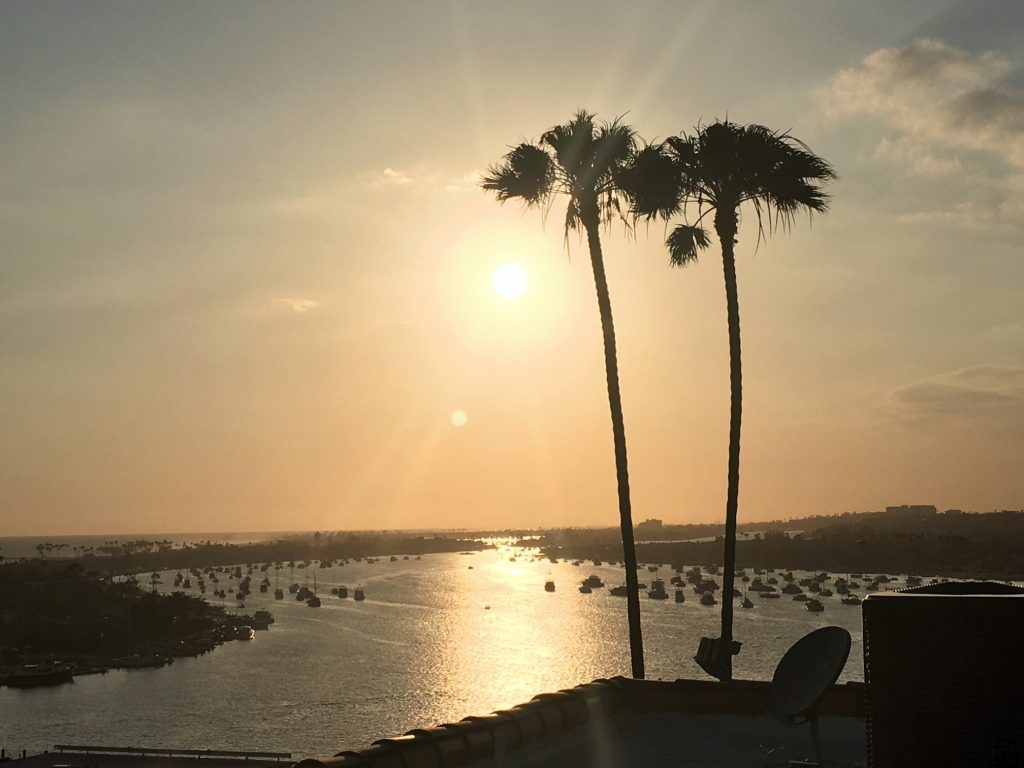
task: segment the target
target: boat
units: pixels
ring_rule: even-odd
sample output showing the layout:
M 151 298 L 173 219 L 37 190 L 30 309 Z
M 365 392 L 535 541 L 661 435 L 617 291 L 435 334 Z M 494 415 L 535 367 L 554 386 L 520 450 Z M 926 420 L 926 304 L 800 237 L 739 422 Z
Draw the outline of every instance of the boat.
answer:
M 858 596 L 853 594 L 849 594 L 849 595 L 841 599 L 841 603 L 845 605 L 851 605 L 855 606 L 860 604 L 861 600 Z
M 808 602 L 814 599 L 809 597 L 804 593 L 800 593 L 798 594 L 794 594 L 792 600 L 800 602 Z
M 297 583 L 293 583 L 288 588 L 290 593 L 295 594 L 299 591 L 300 587 Z
M 278 588 L 276 588 L 274 594 L 274 598 L 277 600 L 282 600 L 284 597 L 284 593 L 282 589 Z
M 235 628 L 234 638 L 240 640 L 251 640 L 255 637 L 255 632 L 251 626 L 245 625 Z
M 768 591 L 760 593 L 762 598 L 771 599 L 779 599 L 782 595 L 778 592 L 766 592 Z
M 680 589 L 676 589 L 674 597 L 676 603 L 681 603 L 685 602 L 685 595 L 684 590 Z
M 321 599 L 315 595 L 305 600 L 308 607 L 318 608 L 321 607 Z
M 546 580 L 544 587 L 545 591 L 550 592 L 555 592 L 556 587 L 555 582 L 551 580 Z
M 622 597 L 626 597 L 628 594 L 627 585 L 619 585 L 609 589 L 609 593 L 611 596 Z
M 655 579 L 652 583 L 647 596 L 651 599 L 663 600 L 668 598 L 668 594 L 665 588 L 664 582 L 660 579 Z
M 783 587 L 781 591 L 786 594 L 791 594 L 795 595 L 802 594 L 802 589 L 796 584 L 790 581 Z
M 296 601 L 304 601 L 310 598 L 315 596 L 313 591 L 306 586 L 302 586 L 296 594 Z
M 73 681 L 73 672 L 70 665 L 59 662 L 40 664 L 27 664 L 7 673 L 0 680 L 4 684 L 10 687 L 19 688 L 38 687 L 56 685 Z
M 747 609 L 755 607 L 753 603 L 748 596 L 744 596 L 744 598 L 741 604 L 742 608 Z
M 337 591 L 337 596 L 341 599 L 348 599 L 348 590 L 347 586 L 340 586 Z
M 585 594 L 589 594 L 592 592 L 592 588 L 585 582 L 579 586 L 579 592 Z
M 596 575 L 592 574 L 592 575 L 586 578 L 582 583 L 592 589 L 598 588 L 602 588 L 605 586 L 602 580 Z
M 270 624 L 274 623 L 275 620 L 270 612 L 265 610 L 257 610 L 254 615 L 252 625 L 255 630 L 264 630 L 268 629 Z
M 710 591 L 706 591 L 701 594 L 700 599 L 701 605 L 708 606 L 714 606 L 717 602 L 715 599 L 714 594 Z
M 833 590 L 826 588 L 822 588 L 819 594 L 822 597 L 829 597 L 833 596 Z
M 364 592 L 362 587 L 356 587 L 354 591 L 354 600 L 359 601 L 365 600 Z
M 806 610 L 810 612 L 820 612 L 824 611 L 824 606 L 818 599 L 811 598 L 805 601 L 805 606 Z

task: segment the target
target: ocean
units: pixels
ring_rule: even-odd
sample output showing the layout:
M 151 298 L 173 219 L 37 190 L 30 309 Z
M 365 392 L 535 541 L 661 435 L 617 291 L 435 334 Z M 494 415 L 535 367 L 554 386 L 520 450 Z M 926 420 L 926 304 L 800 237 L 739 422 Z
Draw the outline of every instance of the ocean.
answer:
M 609 596 L 607 588 L 581 595 L 579 581 L 594 572 L 610 586 L 624 582 L 621 568 L 532 559 L 505 547 L 469 555 L 441 554 L 406 560 L 351 563 L 331 569 L 295 570 L 296 582 L 311 584 L 315 572 L 323 608 L 310 608 L 287 593 L 289 570 L 280 571 L 284 601 L 256 592 L 246 600 L 246 613 L 262 608 L 272 610 L 277 622 L 250 642 L 232 641 L 208 654 L 151 670 L 123 670 L 76 678 L 73 684 L 28 690 L 0 688 L 0 745 L 11 752 L 49 750 L 57 743 L 184 748 L 287 751 L 298 757 L 332 754 L 408 730 L 448 722 L 525 702 L 535 694 L 629 672 L 625 599 Z M 837 624 L 851 631 L 855 645 L 841 680 L 862 680 L 861 609 L 840 604 L 837 597 L 823 599 L 827 610 L 816 615 L 790 599 L 764 600 L 753 594 L 754 609 L 736 607 L 735 636 L 745 644 L 734 665 L 738 678 L 769 679 L 785 650 L 801 636 L 819 626 Z M 640 598 L 649 679 L 704 678 L 692 658 L 701 635 L 718 635 L 719 607 L 703 607 L 688 586 L 685 603 Z M 329 595 L 331 586 L 364 586 L 367 600 L 359 603 Z M 165 573 L 161 589 L 170 589 L 174 574 Z M 556 582 L 554 594 L 543 590 L 547 578 Z M 233 610 L 235 601 L 210 599 Z M 667 581 L 672 572 L 665 567 L 659 575 Z M 253 573 L 254 591 L 263 574 Z M 655 578 L 645 570 L 640 581 Z

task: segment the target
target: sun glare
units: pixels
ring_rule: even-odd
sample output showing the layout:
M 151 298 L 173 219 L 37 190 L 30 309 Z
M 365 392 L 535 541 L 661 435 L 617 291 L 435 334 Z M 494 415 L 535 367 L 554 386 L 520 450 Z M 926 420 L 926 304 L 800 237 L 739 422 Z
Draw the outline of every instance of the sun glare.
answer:
M 493 276 L 492 283 L 495 292 L 501 296 L 508 299 L 518 298 L 525 290 L 527 283 L 527 277 L 525 271 L 517 264 L 509 263 L 503 265 L 496 270 Z
M 465 426 L 468 420 L 468 417 L 465 411 L 461 410 L 456 410 L 451 415 L 451 422 L 456 427 L 461 427 Z

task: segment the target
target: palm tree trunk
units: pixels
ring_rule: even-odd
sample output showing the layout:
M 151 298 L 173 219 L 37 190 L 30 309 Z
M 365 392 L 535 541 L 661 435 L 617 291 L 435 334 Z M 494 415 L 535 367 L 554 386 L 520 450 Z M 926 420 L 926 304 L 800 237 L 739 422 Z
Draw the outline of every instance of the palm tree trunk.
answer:
M 741 344 L 738 294 L 734 255 L 736 224 L 735 208 L 721 215 L 721 222 L 716 218 L 716 226 L 722 247 L 727 306 L 730 364 L 731 403 L 728 460 L 727 496 L 724 549 L 724 568 L 721 625 L 722 653 L 722 668 L 726 673 L 724 679 L 732 679 L 733 599 L 736 562 L 736 550 L 742 398 Z
M 631 509 L 625 433 L 618 374 L 616 344 L 611 305 L 599 234 L 599 218 L 596 205 L 580 212 L 586 230 L 596 289 L 603 336 L 608 397 L 612 421 L 621 533 L 627 592 L 627 611 L 632 673 L 634 678 L 644 679 L 644 661 L 636 557 Z

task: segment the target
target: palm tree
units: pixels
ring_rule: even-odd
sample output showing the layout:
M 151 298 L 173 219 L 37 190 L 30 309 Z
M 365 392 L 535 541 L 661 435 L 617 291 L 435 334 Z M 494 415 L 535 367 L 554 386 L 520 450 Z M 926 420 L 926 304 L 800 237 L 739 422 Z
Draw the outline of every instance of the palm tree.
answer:
M 742 381 L 739 306 L 734 254 L 742 205 L 751 204 L 758 223 L 758 241 L 779 227 L 788 231 L 799 212 L 825 213 L 830 199 L 820 186 L 836 176 L 831 166 L 795 137 L 757 125 L 739 125 L 725 120 L 697 128 L 695 134 L 668 138 L 663 144 L 639 151 L 626 181 L 636 215 L 650 219 L 685 213 L 688 205 L 696 206 L 698 216 L 694 224 L 683 223 L 672 230 L 666 241 L 673 266 L 684 266 L 697 260 L 698 251 L 709 244 L 706 232 L 698 225 L 710 214 L 722 249 L 727 307 L 731 393 L 721 638 L 711 665 L 718 677 L 731 680 L 734 646 L 732 632 L 742 404 Z
M 622 213 L 626 202 L 619 176 L 635 154 L 636 140 L 632 129 L 618 120 L 598 123 L 593 115 L 581 110 L 567 123 L 555 126 L 542 135 L 539 144 L 522 143 L 507 153 L 499 164 L 490 167 L 481 184 L 484 189 L 495 193 L 500 202 L 518 198 L 526 205 L 546 211 L 555 195 L 564 194 L 569 198 L 564 226 L 567 238 L 570 231 L 582 230 L 586 235 L 594 278 L 603 337 L 608 397 L 611 414 L 620 521 L 627 590 L 627 606 L 632 672 L 635 678 L 644 678 L 644 664 L 625 434 L 620 391 L 613 318 L 600 238 L 600 228 Z

